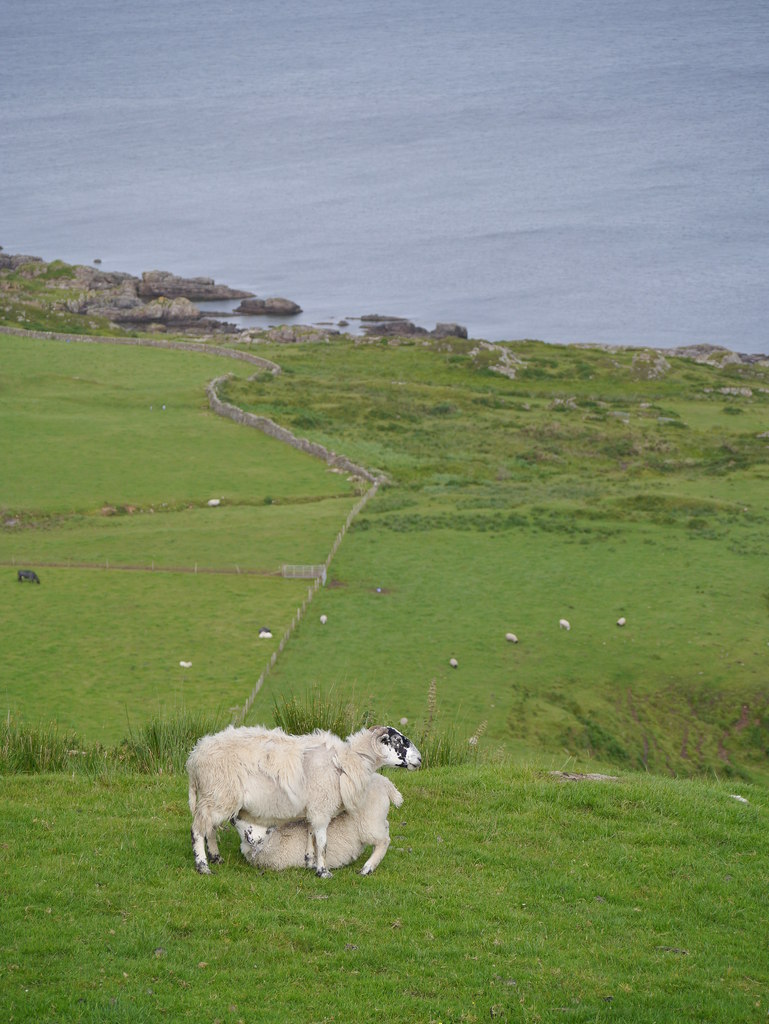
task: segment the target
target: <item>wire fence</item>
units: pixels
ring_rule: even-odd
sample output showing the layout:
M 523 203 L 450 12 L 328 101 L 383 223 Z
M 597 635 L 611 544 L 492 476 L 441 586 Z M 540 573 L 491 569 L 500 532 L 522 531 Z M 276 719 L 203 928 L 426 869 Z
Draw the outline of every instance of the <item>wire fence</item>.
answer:
M 264 683 L 295 630 L 304 617 L 313 598 L 320 588 L 326 581 L 327 573 L 347 531 L 356 517 L 378 490 L 380 481 L 376 480 L 351 510 L 346 519 L 345 523 L 337 535 L 325 563 L 321 566 L 317 565 L 307 566 L 284 566 L 283 569 L 302 570 L 313 570 L 314 580 L 301 604 L 297 609 L 290 624 L 286 629 L 270 659 L 257 680 L 242 708 L 236 709 L 232 719 L 232 724 L 238 725 L 243 723 Z M 311 578 L 295 576 L 290 578 Z

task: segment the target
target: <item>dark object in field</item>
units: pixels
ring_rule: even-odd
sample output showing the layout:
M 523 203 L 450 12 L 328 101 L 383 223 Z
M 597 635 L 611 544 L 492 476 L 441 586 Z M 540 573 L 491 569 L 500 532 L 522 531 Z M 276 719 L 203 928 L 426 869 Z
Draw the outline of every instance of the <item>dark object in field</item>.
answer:
M 35 571 L 31 570 L 23 570 L 18 570 L 17 579 L 20 582 L 26 581 L 40 584 L 40 580 Z

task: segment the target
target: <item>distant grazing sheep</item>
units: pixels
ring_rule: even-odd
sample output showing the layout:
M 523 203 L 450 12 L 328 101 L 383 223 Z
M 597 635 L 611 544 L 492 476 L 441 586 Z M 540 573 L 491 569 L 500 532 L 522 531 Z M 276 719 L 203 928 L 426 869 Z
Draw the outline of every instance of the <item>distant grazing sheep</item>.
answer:
M 559 619 L 559 627 L 564 630 L 569 631 L 571 627 L 569 621 L 563 618 Z
M 626 620 L 625 617 L 620 617 L 617 621 L 617 626 L 622 627 L 626 624 Z
M 221 862 L 215 830 L 228 819 L 240 830 L 240 815 L 263 827 L 307 819 L 315 847 L 315 870 L 319 877 L 331 877 L 326 864 L 327 831 L 330 821 L 344 810 L 355 811 L 374 773 L 382 766 L 404 766 L 413 771 L 421 766 L 421 755 L 415 746 L 395 728 L 383 726 L 360 730 L 343 740 L 333 734 L 319 730 L 310 735 L 292 736 L 281 730 L 261 727 L 229 727 L 221 732 L 201 738 L 190 753 L 186 766 L 189 778 L 189 804 L 193 817 L 191 836 L 196 869 L 201 873 L 210 873 L 206 853 L 206 845 L 214 863 Z
M 320 617 L 320 623 L 324 625 L 327 623 L 327 616 L 323 613 Z
M 458 667 L 458 663 L 457 659 L 452 657 L 449 661 L 449 664 L 452 668 L 457 669 Z
M 326 867 L 337 868 L 351 863 L 359 857 L 367 846 L 373 846 L 372 853 L 359 872 L 363 875 L 371 874 L 381 862 L 390 844 L 388 815 L 390 803 L 399 808 L 403 801 L 402 795 L 389 779 L 379 774 L 373 774 L 360 802 L 353 811 L 345 811 L 330 821 L 327 832 Z M 241 838 L 241 851 L 248 862 L 256 867 L 280 870 L 290 867 L 314 867 L 312 834 L 305 822 L 295 822 L 265 830 L 249 822 L 245 813 L 235 823 Z
M 518 638 L 513 632 L 508 632 L 505 637 L 508 642 L 516 644 L 518 643 Z

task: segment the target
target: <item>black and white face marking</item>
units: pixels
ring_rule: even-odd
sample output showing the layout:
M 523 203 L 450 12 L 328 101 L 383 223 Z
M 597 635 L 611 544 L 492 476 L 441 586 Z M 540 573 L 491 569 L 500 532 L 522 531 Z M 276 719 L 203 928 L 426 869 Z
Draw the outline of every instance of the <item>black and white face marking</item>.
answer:
M 410 740 L 393 727 L 385 727 L 385 731 L 381 738 L 381 742 L 395 753 L 400 764 L 411 770 L 415 770 L 421 766 L 421 756 L 418 750 Z

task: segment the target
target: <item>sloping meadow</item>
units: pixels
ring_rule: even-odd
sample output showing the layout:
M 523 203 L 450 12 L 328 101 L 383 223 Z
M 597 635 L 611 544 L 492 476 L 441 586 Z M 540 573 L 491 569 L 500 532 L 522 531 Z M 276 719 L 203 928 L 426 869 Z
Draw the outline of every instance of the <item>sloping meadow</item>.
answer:
M 485 721 L 485 746 L 503 743 L 508 749 L 599 756 L 633 767 L 672 772 L 763 773 L 769 738 L 765 665 L 769 633 L 769 600 L 763 567 L 769 546 L 766 527 L 769 497 L 769 395 L 766 366 L 726 361 L 716 366 L 658 353 L 555 347 L 527 341 L 490 349 L 465 340 L 344 341 L 266 350 L 286 367 L 283 376 L 228 383 L 228 399 L 273 418 L 388 475 L 391 483 L 367 507 L 348 536 L 318 605 L 329 623 L 305 622 L 278 668 L 273 685 L 332 684 L 380 707 L 392 719 L 420 717 L 429 680 L 436 677 L 444 714 L 471 735 Z

